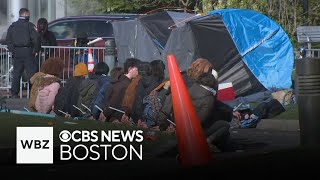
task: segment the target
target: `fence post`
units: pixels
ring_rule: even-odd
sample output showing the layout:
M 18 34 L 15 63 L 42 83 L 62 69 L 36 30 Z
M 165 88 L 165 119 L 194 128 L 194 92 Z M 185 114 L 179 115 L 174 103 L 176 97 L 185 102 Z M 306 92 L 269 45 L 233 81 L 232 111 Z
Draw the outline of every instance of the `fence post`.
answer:
M 110 76 L 110 71 L 115 67 L 115 63 L 116 59 L 115 58 L 116 53 L 115 46 L 116 48 L 115 44 L 115 40 L 114 39 L 110 39 L 105 42 L 105 49 L 106 47 L 105 54 L 105 62 L 109 67 L 110 69 L 109 74 Z

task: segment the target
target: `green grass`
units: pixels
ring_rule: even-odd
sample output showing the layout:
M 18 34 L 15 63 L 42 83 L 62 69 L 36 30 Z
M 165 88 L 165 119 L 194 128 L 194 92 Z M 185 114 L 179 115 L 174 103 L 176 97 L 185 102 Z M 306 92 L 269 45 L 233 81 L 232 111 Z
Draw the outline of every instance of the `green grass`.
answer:
M 272 118 L 273 119 L 291 120 L 298 120 L 299 118 L 298 107 L 296 104 L 291 107 L 286 109 L 286 111 Z

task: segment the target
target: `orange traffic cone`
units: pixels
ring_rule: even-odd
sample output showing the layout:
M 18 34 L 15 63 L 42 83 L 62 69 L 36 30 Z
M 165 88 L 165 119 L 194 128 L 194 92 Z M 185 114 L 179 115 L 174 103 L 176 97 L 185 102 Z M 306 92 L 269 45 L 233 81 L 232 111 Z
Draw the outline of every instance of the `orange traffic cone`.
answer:
M 204 165 L 210 162 L 212 157 L 210 153 L 209 148 L 199 120 L 194 109 L 190 98 L 176 62 L 174 55 L 168 55 L 167 57 L 169 73 L 171 88 L 172 101 L 173 105 L 174 117 L 176 125 L 176 131 L 178 143 L 178 147 L 180 159 L 182 166 L 187 167 L 198 165 Z
M 91 73 L 93 72 L 94 66 L 94 62 L 92 54 L 92 50 L 90 47 L 88 50 L 88 72 Z

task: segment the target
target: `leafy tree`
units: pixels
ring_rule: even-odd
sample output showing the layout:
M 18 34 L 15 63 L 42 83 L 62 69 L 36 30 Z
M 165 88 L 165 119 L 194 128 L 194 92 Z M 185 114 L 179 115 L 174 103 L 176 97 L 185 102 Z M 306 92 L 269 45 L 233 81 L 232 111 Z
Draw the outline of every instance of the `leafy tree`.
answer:
M 303 0 L 93 0 L 89 1 L 85 0 L 69 0 L 69 4 L 77 10 L 75 15 L 102 14 L 109 13 L 151 13 L 161 9 L 174 9 L 181 8 L 185 11 L 190 12 L 202 13 L 205 14 L 213 9 L 230 8 L 235 8 L 250 9 L 258 11 L 264 14 L 274 20 L 285 29 L 285 30 L 294 44 L 297 42 L 295 36 L 297 27 L 303 25 L 320 25 L 320 7 L 319 0 L 308 0 L 309 8 L 306 14 L 303 11 Z
M 252 9 L 261 12 L 275 21 L 281 26 L 282 26 L 289 36 L 294 45 L 296 45 L 296 28 L 301 25 L 315 25 L 320 24 L 320 6 L 317 0 L 308 0 L 309 4 L 308 19 L 303 12 L 303 0 L 218 0 L 214 2 L 214 9 L 227 8 L 233 8 Z
M 73 15 L 87 15 L 102 14 L 104 10 L 104 9 L 100 0 L 89 0 L 91 1 L 83 0 L 72 0 L 68 1 L 65 2 L 67 2 L 69 7 L 72 8 L 73 12 L 72 16 Z
M 177 10 L 182 8 L 184 11 L 191 12 L 195 9 L 199 9 L 199 4 L 202 0 L 93 0 L 89 1 L 85 0 L 70 0 L 70 6 L 75 8 L 77 11 L 74 15 L 80 15 L 110 13 L 150 13 L 155 12 L 162 9 L 173 9 Z

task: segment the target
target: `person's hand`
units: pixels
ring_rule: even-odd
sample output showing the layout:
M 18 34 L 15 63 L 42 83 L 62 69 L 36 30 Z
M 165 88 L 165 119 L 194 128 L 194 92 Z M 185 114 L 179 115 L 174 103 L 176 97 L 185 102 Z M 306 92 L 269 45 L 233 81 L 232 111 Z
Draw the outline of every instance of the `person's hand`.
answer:
M 233 111 L 233 117 L 237 120 L 239 121 L 241 119 L 241 115 L 239 111 Z
M 166 133 L 172 134 L 170 133 L 175 133 L 175 128 L 171 123 L 166 130 Z
M 95 120 L 93 116 L 92 115 L 87 118 L 90 120 Z
M 139 127 L 144 128 L 148 128 L 147 124 L 145 124 L 147 123 L 139 119 L 137 125 Z
M 160 127 L 158 126 L 154 126 L 149 129 L 152 131 L 160 131 Z
M 166 81 L 163 87 L 165 89 L 169 89 L 170 85 L 170 81 Z
M 111 122 L 115 124 L 120 124 L 120 121 L 117 119 L 116 119 Z
M 123 116 L 121 118 L 121 122 L 124 121 L 122 122 L 129 121 L 129 117 L 127 115 L 123 114 Z
M 121 123 L 129 125 L 132 125 L 132 122 L 131 122 L 129 117 L 128 116 L 124 114 L 121 118 Z
M 98 119 L 103 122 L 107 121 L 106 120 L 106 116 L 102 113 L 104 112 L 101 112 Z

